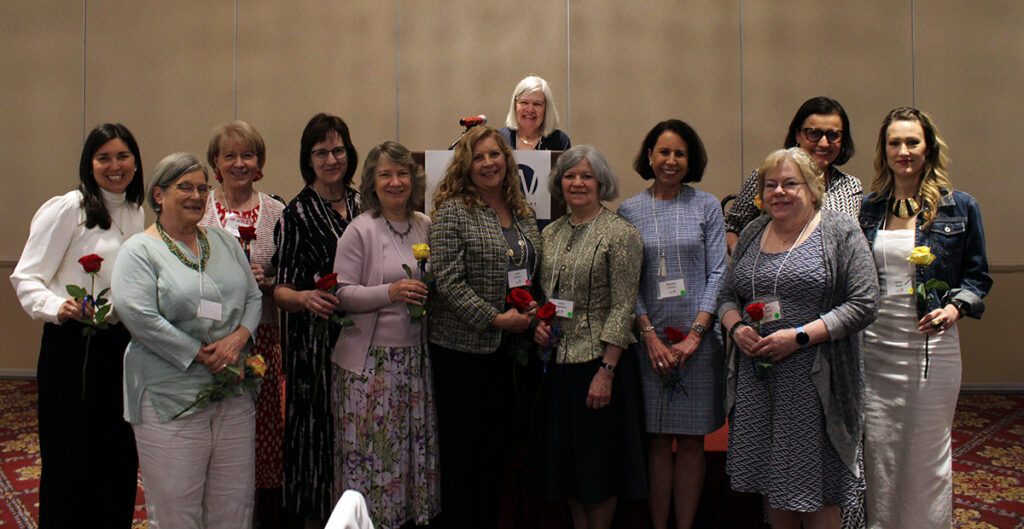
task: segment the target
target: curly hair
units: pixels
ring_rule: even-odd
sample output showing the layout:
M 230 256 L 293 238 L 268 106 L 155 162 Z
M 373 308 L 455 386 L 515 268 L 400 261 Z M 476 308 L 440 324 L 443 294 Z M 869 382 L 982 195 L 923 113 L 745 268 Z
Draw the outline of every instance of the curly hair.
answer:
M 486 205 L 480 196 L 471 178 L 473 159 L 473 150 L 478 143 L 488 137 L 495 140 L 504 156 L 506 168 L 506 173 L 503 180 L 502 193 L 505 202 L 517 217 L 522 218 L 534 215 L 532 207 L 527 203 L 520 188 L 518 165 L 515 161 L 513 152 L 499 131 L 491 127 L 477 126 L 469 130 L 455 146 L 453 158 L 435 192 L 432 199 L 435 213 L 448 199 L 461 198 L 469 210 Z
M 883 120 L 878 136 L 874 166 L 876 174 L 870 190 L 876 194 L 875 201 L 888 200 L 894 188 L 894 174 L 888 163 L 886 152 L 886 144 L 888 128 L 894 121 L 911 121 L 920 123 L 923 131 L 927 151 L 922 169 L 919 190 L 923 200 L 921 215 L 922 222 L 921 229 L 926 230 L 933 223 L 942 195 L 942 189 L 952 193 L 953 188 L 948 172 L 949 159 L 947 153 L 948 147 L 941 137 L 937 127 L 929 114 L 911 107 L 901 107 L 891 110 Z

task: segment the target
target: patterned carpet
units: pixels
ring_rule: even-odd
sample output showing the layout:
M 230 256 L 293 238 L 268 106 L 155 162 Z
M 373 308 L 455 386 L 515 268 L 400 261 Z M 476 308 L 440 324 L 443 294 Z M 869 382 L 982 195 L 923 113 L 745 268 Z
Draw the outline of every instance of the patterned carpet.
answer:
M 960 397 L 954 422 L 953 441 L 954 469 L 954 527 L 973 529 L 1024 529 L 1024 395 L 966 394 Z M 37 527 L 36 517 L 38 501 L 39 464 L 36 419 L 36 386 L 34 381 L 0 380 L 0 510 L 0 528 L 25 529 Z M 140 483 L 134 528 L 146 528 L 144 499 Z

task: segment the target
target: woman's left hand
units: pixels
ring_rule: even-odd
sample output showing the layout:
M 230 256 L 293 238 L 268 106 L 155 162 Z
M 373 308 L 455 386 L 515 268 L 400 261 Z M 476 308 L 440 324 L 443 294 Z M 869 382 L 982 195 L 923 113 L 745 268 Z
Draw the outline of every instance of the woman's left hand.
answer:
M 267 274 L 261 265 L 254 263 L 250 263 L 250 267 L 253 273 L 258 286 L 262 289 L 273 287 L 273 280 L 267 277 Z
M 761 357 L 765 358 L 773 362 L 777 362 L 785 358 L 800 348 L 796 341 L 796 330 L 791 328 L 776 331 L 758 341 L 751 350 L 750 356 Z
M 702 338 L 695 333 L 691 332 L 683 341 L 671 346 L 670 351 L 673 358 L 673 366 L 678 369 L 693 355 L 699 346 Z
M 948 304 L 943 307 L 932 311 L 925 315 L 918 323 L 918 330 L 927 335 L 935 335 L 947 329 L 956 323 L 959 318 L 959 311 L 952 304 Z
M 248 331 L 243 327 L 239 327 L 239 329 L 219 340 L 208 345 L 203 346 L 200 350 L 201 356 L 210 355 L 202 360 L 211 373 L 218 373 L 224 370 L 228 365 L 237 364 L 241 351 L 246 344 L 250 336 Z
M 590 385 L 586 401 L 586 406 L 591 409 L 600 409 L 610 404 L 613 374 L 602 368 L 594 375 Z

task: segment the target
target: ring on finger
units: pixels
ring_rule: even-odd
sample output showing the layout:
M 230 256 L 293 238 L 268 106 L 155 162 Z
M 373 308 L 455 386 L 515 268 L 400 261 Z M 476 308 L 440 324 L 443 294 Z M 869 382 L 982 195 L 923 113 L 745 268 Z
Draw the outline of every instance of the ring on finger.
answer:
M 943 325 L 943 321 L 941 317 L 935 317 L 931 322 L 932 327 L 937 328 L 941 328 Z
M 663 362 L 658 361 L 660 362 L 657 363 L 657 367 L 661 368 L 665 366 L 664 365 Z

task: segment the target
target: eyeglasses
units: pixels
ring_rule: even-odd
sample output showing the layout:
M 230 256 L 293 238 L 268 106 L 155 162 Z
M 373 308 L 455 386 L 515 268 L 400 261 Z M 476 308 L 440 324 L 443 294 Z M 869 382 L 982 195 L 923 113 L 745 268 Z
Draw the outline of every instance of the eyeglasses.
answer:
M 184 183 L 180 183 L 173 186 L 179 191 L 186 195 L 190 196 L 197 191 L 200 196 L 207 196 L 211 189 L 211 186 L 205 184 L 195 185 Z
M 823 135 L 827 139 L 828 143 L 833 144 L 839 142 L 843 136 L 843 131 L 839 130 L 831 130 L 825 131 L 815 128 L 805 128 L 801 130 L 807 140 L 813 142 L 819 142 Z
M 333 149 L 317 149 L 310 152 L 314 160 L 322 162 L 326 160 L 329 154 L 333 155 L 336 160 L 341 160 L 346 156 L 347 150 L 345 147 L 341 146 Z
M 775 191 L 780 185 L 784 191 L 788 193 L 794 192 L 798 188 L 807 183 L 794 180 L 788 180 L 790 181 L 780 182 L 766 181 L 763 190 L 766 193 Z

